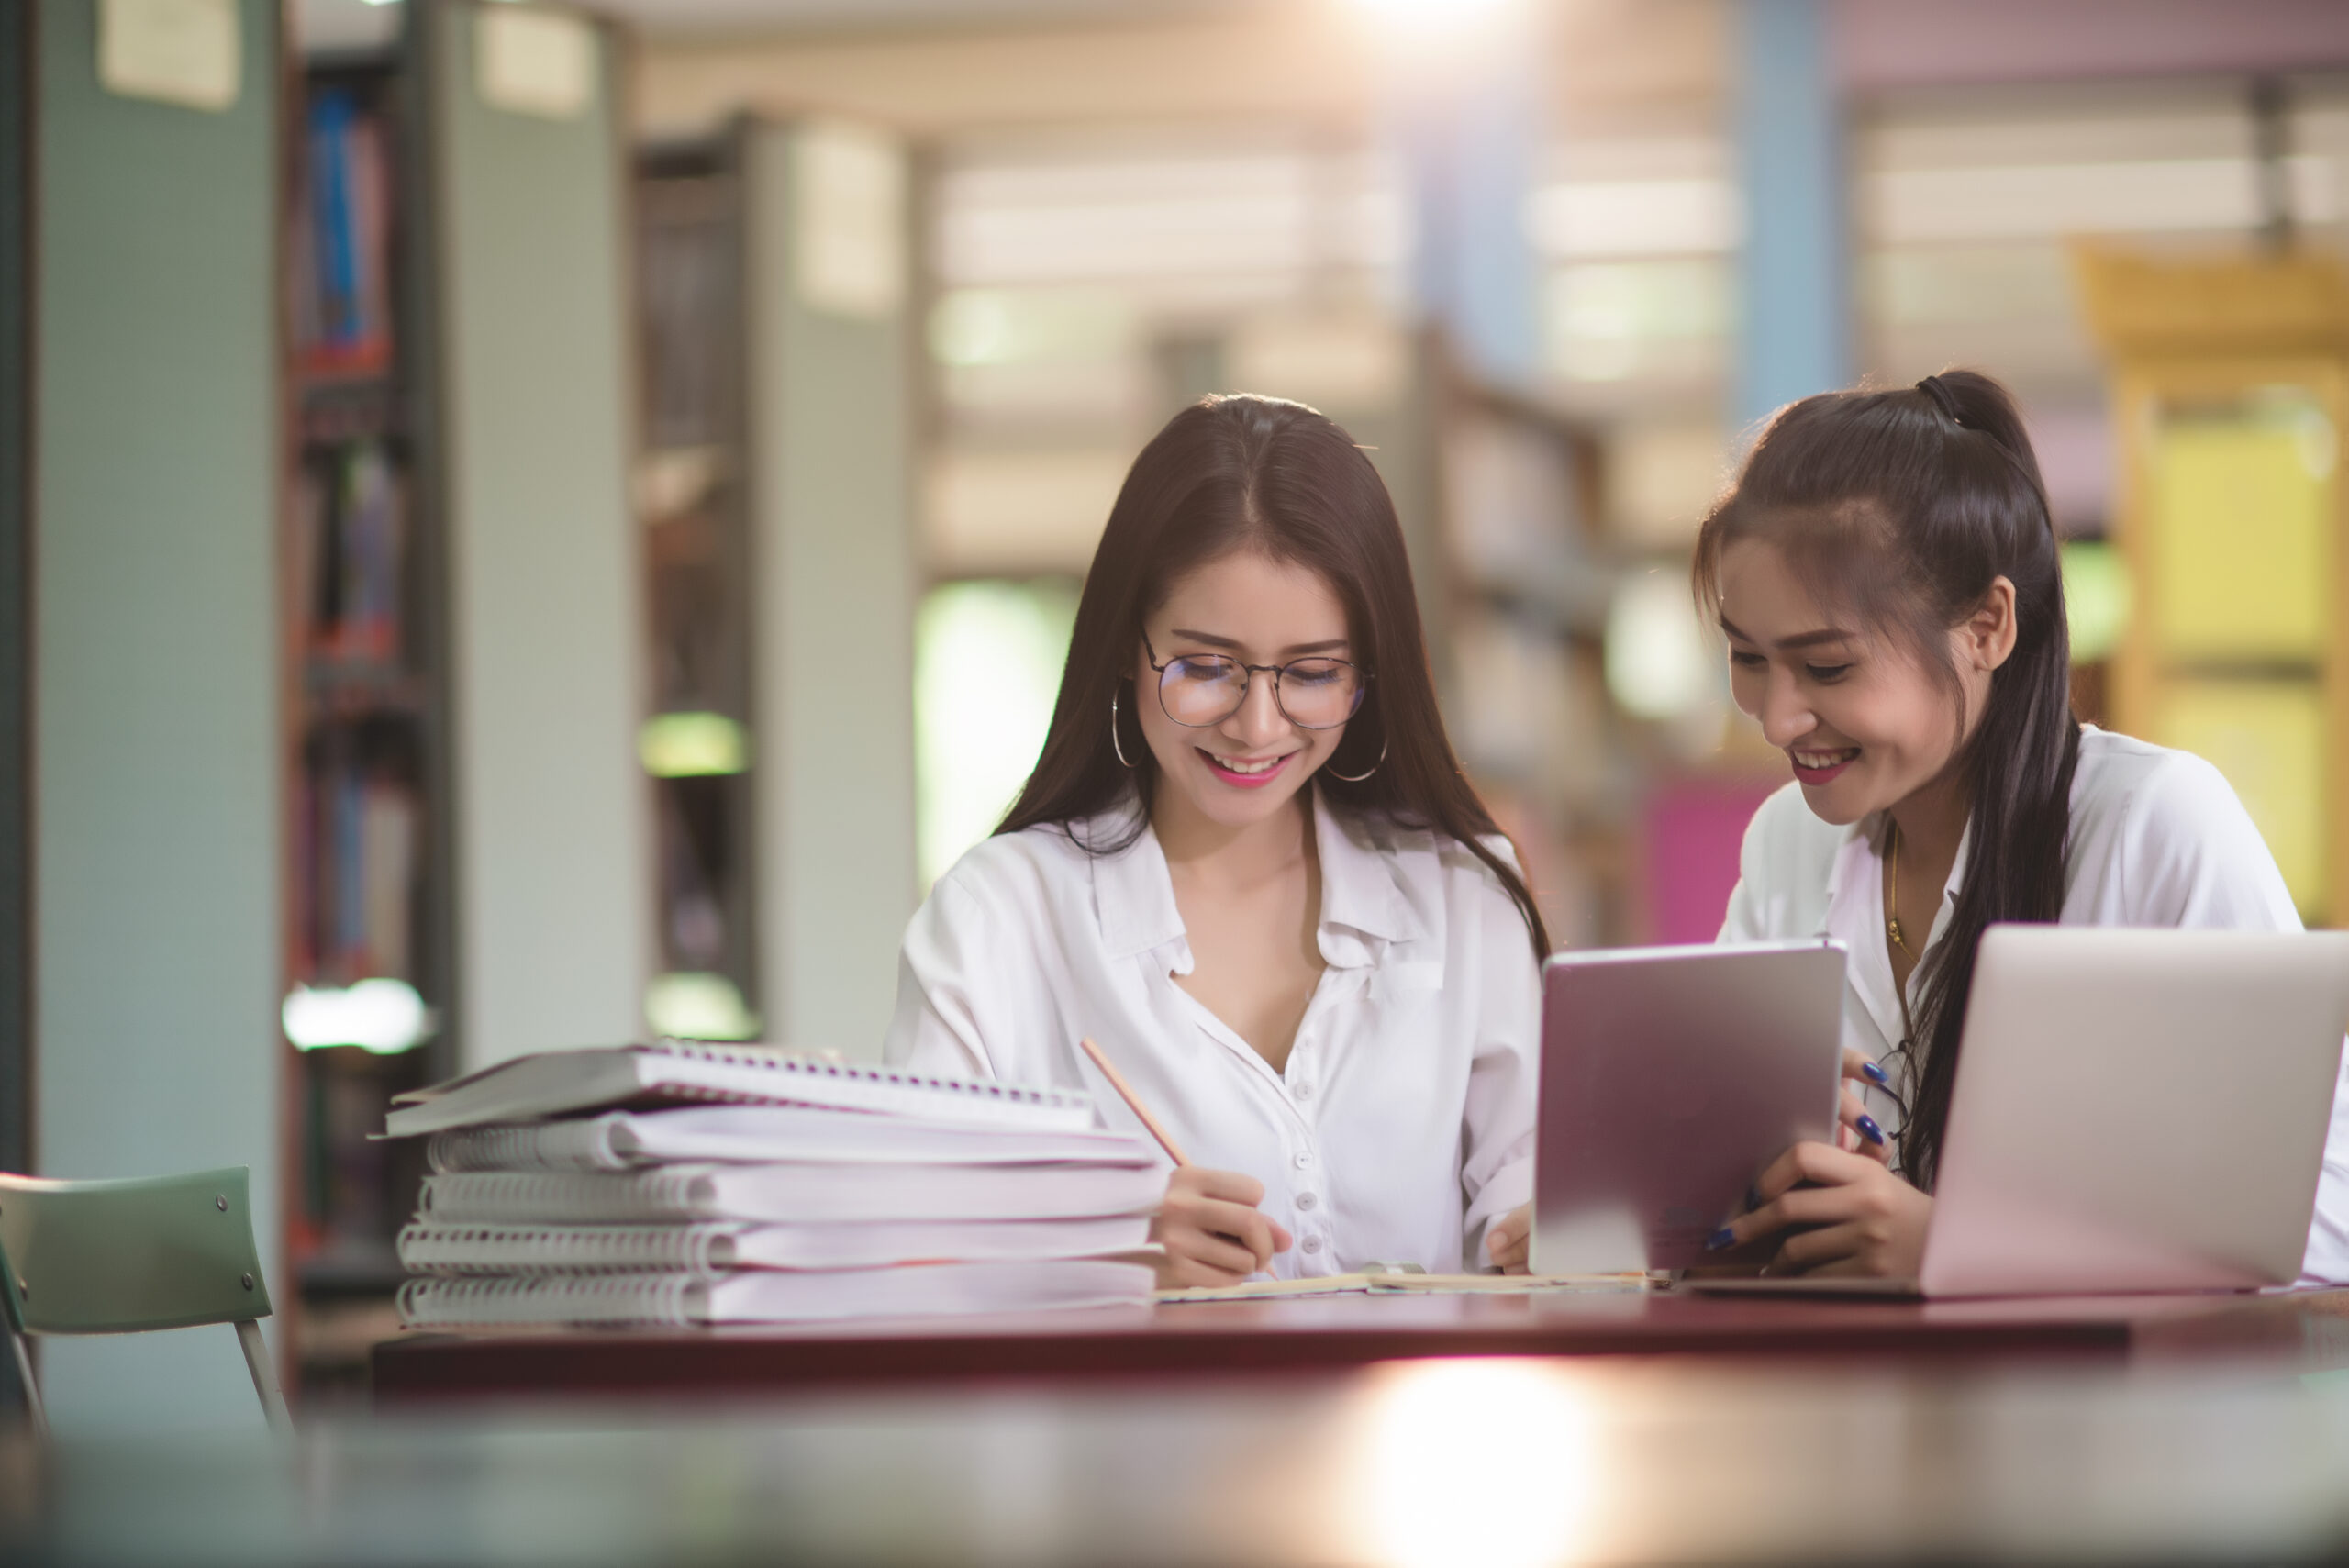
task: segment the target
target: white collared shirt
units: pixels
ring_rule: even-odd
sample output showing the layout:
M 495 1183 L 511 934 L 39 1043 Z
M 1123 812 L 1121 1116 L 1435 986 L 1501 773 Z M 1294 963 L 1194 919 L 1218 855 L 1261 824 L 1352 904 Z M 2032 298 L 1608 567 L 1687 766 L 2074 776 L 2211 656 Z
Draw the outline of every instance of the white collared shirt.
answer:
M 1310 796 L 1322 883 L 1317 941 L 1325 967 L 1281 1073 L 1173 980 L 1194 965 L 1162 847 L 1147 825 L 1125 851 L 1092 855 L 1057 826 L 985 840 L 940 879 L 906 935 L 886 1060 L 927 1072 L 1079 1088 L 1092 1095 L 1109 1126 L 1147 1134 L 1077 1047 L 1093 1038 L 1195 1164 L 1255 1175 L 1267 1190 L 1261 1208 L 1296 1238 L 1271 1270 L 1281 1278 L 1353 1272 L 1373 1261 L 1417 1262 L 1432 1273 L 1481 1269 L 1486 1224 L 1531 1198 L 1539 1029 L 1539 970 L 1523 919 L 1496 877 L 1464 848 L 1435 835 L 1364 821 Z M 1113 813 L 1074 827 L 1087 842 L 1113 843 L 1127 819 Z
M 2084 725 L 2072 787 L 2069 862 L 2060 924 L 2299 931 L 2302 925 L 2266 844 L 2222 774 L 2199 757 Z M 1759 807 L 1743 840 L 1740 883 L 1731 896 L 1720 941 L 1835 937 L 1849 949 L 1842 1043 L 1876 1061 L 1890 1057 L 1905 1031 L 1885 936 L 1880 822 L 1874 817 L 1844 828 L 1812 815 L 1796 784 L 1788 784 Z M 2349 1084 L 2336 1091 L 2332 1127 L 2303 1273 L 2305 1280 L 2349 1283 Z M 1920 957 L 1943 938 L 1952 917 L 1971 835 L 1969 824 Z M 1898 1122 L 1890 1097 L 1871 1090 L 1870 1110 L 1888 1129 Z M 1910 1008 L 1921 997 L 1921 961 L 1909 977 Z

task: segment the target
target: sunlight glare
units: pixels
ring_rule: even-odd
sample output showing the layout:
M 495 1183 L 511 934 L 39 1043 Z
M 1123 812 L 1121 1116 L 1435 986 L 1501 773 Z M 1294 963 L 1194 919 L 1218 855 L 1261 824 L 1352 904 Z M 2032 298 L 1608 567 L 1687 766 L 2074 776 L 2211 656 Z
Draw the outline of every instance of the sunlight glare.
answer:
M 1419 30 L 1432 30 L 1447 23 L 1454 26 L 1501 11 L 1516 4 L 1518 0 L 1351 0 L 1355 6 L 1388 26 Z
M 1467 1562 L 1485 1568 L 1527 1568 L 1575 1560 L 1586 1554 L 1597 1457 L 1590 1395 L 1575 1373 L 1541 1362 L 1502 1358 L 1411 1362 L 1381 1375 L 1364 1424 L 1366 1437 L 1353 1515 L 1372 1532 L 1359 1546 L 1365 1558 L 1399 1568 L 1442 1568 Z

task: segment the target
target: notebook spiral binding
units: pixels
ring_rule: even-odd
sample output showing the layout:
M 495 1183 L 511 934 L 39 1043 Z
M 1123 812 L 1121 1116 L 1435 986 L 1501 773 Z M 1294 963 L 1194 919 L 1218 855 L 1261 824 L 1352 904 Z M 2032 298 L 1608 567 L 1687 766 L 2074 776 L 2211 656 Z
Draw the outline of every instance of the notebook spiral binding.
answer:
M 692 1218 L 706 1190 L 706 1173 L 690 1165 L 632 1171 L 599 1179 L 584 1194 L 579 1173 L 567 1172 L 470 1172 L 452 1178 L 465 1200 L 459 1206 L 475 1212 L 446 1218 L 451 1177 L 428 1175 L 421 1186 L 417 1214 L 424 1219 L 460 1223 L 479 1216 L 481 1208 L 550 1223 L 569 1221 L 583 1223 Z
M 695 1321 L 689 1306 L 704 1283 L 686 1275 L 619 1273 L 572 1276 L 538 1274 L 500 1278 L 413 1277 L 402 1285 L 396 1302 L 404 1322 L 413 1327 L 538 1323 L 555 1320 L 581 1323 L 652 1323 L 679 1326 Z
M 712 1274 L 731 1265 L 728 1244 L 742 1227 L 725 1224 L 678 1226 L 610 1226 L 473 1225 L 412 1222 L 401 1229 L 395 1245 L 403 1265 L 415 1272 L 456 1276 L 563 1273 L 602 1273 L 657 1271 Z
M 962 1080 L 852 1063 L 829 1058 L 753 1048 L 749 1049 L 662 1037 L 648 1048 L 660 1052 L 730 1066 L 775 1069 L 796 1073 L 819 1075 L 890 1086 L 911 1086 L 952 1093 L 961 1096 L 1041 1106 L 1091 1105 L 1087 1097 L 1071 1091 L 1008 1084 L 994 1080 Z M 718 1095 L 730 1100 L 740 1096 Z
M 583 1121 L 495 1125 L 448 1129 L 432 1135 L 427 1146 L 428 1165 L 434 1173 L 503 1172 L 540 1167 L 558 1170 L 619 1171 L 633 1168 L 614 1148 L 611 1135 L 618 1118 L 607 1115 Z

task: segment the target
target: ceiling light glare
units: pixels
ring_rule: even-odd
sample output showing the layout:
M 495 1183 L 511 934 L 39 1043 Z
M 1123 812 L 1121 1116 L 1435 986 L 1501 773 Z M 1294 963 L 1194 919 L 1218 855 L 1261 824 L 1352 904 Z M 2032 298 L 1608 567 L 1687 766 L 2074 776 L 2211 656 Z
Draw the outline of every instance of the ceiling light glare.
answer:
M 296 986 L 282 1004 L 281 1019 L 285 1037 L 299 1051 L 349 1046 L 383 1055 L 398 1054 L 420 1046 L 435 1033 L 435 1018 L 412 985 L 403 981 L 378 978 L 361 981 L 347 988 Z
M 1391 26 L 1432 30 L 1449 24 L 1454 26 L 1496 14 L 1518 4 L 1520 0 L 1350 0 L 1359 9 Z
M 639 731 L 638 747 L 640 762 L 649 774 L 662 779 L 732 775 L 747 770 L 750 746 L 747 729 L 739 722 L 720 714 L 698 712 L 660 714 L 646 721 Z
M 1410 95 L 1457 91 L 1506 67 L 1524 40 L 1515 22 L 1528 12 L 1525 0 L 1344 0 L 1375 38 L 1390 71 L 1400 72 L 1398 83 Z

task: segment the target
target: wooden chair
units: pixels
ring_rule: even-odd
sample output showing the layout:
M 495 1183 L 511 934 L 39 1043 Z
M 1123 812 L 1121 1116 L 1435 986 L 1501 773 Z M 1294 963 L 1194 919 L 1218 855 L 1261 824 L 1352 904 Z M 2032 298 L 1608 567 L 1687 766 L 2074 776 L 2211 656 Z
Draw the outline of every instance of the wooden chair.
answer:
M 0 1301 L 36 1431 L 48 1428 L 26 1346 L 26 1336 L 131 1333 L 217 1323 L 233 1323 L 267 1421 L 274 1430 L 290 1431 L 290 1421 L 257 1320 L 273 1311 L 254 1240 L 248 1195 L 248 1169 L 234 1167 L 171 1177 L 68 1182 L 0 1173 Z

